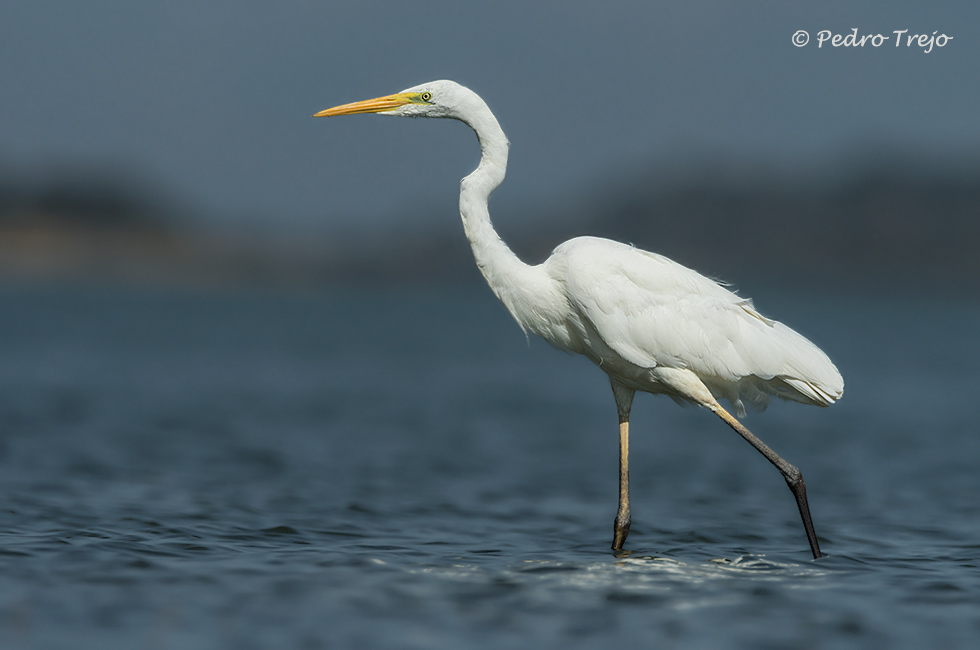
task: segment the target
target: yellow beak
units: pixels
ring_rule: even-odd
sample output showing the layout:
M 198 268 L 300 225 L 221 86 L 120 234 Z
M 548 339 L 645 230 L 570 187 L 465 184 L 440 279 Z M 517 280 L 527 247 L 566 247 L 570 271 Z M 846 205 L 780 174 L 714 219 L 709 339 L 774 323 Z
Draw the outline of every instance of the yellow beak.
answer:
M 366 113 L 376 113 L 390 111 L 409 103 L 418 103 L 418 93 L 399 93 L 391 95 L 338 106 L 318 112 L 313 117 L 333 116 Z

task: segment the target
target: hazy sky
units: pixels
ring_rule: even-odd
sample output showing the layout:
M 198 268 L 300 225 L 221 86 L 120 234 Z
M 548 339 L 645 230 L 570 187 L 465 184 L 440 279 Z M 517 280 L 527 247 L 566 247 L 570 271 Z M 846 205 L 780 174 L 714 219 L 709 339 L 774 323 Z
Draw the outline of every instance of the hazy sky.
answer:
M 129 176 L 150 185 L 219 224 L 311 225 L 376 224 L 379 217 L 455 218 L 458 179 L 470 171 L 479 154 L 474 140 L 462 124 L 371 116 L 313 119 L 311 113 L 333 105 L 386 94 L 429 80 L 449 77 L 473 88 L 487 100 L 513 143 L 507 183 L 494 195 L 494 213 L 526 210 L 599 186 L 631 167 L 682 159 L 722 157 L 772 160 L 781 165 L 829 160 L 875 145 L 937 155 L 980 152 L 980 2 L 959 2 L 637 2 L 561 0 L 469 3 L 452 0 L 424 2 L 236 1 L 143 3 L 102 0 L 9 0 L 0 11 L 0 171 L 36 176 L 73 166 Z M 881 47 L 816 47 L 820 30 L 848 35 L 855 26 L 863 34 L 889 36 Z M 944 47 L 905 46 L 908 34 L 935 32 L 953 37 Z M 797 48 L 791 41 L 798 29 L 810 32 L 810 44 Z M 897 48 L 893 30 L 909 30 Z

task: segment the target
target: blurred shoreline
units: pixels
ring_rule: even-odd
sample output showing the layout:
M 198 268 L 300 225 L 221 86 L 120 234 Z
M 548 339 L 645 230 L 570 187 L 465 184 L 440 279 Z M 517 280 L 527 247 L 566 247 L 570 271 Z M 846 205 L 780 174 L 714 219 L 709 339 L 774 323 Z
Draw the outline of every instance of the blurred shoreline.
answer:
M 970 161 L 944 168 L 899 166 L 883 160 L 834 175 L 836 167 L 805 175 L 721 166 L 684 169 L 669 176 L 652 169 L 583 194 L 576 203 L 533 214 L 500 215 L 497 228 L 520 256 L 532 263 L 543 260 L 554 246 L 568 238 L 585 234 L 609 237 L 664 254 L 709 276 L 724 278 L 765 277 L 779 284 L 861 282 L 980 287 L 980 257 L 974 251 L 980 239 L 980 164 Z M 192 227 L 186 215 L 119 179 L 84 185 L 61 178 L 21 188 L 0 179 L 0 283 L 110 282 L 216 286 L 238 285 L 313 286 L 356 283 L 396 283 L 434 279 L 447 283 L 479 280 L 455 214 L 426 227 L 390 218 L 391 228 L 360 232 L 235 230 Z

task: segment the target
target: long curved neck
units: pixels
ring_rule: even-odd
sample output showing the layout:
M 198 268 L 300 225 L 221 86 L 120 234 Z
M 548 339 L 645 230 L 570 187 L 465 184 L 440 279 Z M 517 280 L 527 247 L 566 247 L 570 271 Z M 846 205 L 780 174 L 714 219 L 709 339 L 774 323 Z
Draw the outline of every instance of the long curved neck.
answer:
M 476 133 L 482 152 L 479 167 L 461 181 L 460 210 L 465 232 L 471 246 L 477 266 L 494 292 L 521 325 L 536 330 L 528 319 L 528 308 L 533 299 L 531 294 L 540 283 L 540 271 L 522 262 L 500 238 L 489 219 L 488 202 L 490 194 L 505 178 L 509 144 L 496 119 L 481 100 L 478 106 L 471 107 L 471 114 L 465 121 Z

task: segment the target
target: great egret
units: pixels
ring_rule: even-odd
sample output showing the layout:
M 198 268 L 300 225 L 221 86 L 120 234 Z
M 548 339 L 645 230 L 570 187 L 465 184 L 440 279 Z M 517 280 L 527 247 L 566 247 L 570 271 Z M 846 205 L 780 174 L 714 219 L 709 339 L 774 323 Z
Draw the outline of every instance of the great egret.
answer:
M 602 238 L 579 237 L 561 244 L 544 263 L 533 266 L 522 262 L 496 234 L 488 214 L 488 196 L 504 180 L 509 143 L 492 112 L 476 93 L 454 82 L 443 80 L 408 88 L 400 93 L 339 106 L 316 113 L 314 117 L 372 113 L 409 117 L 454 118 L 474 129 L 483 154 L 477 169 L 461 181 L 460 214 L 478 267 L 494 292 L 525 332 L 530 330 L 558 349 L 585 355 L 609 376 L 618 411 L 620 444 L 619 505 L 614 524 L 613 550 L 621 550 L 630 528 L 628 449 L 628 422 L 635 391 L 666 394 L 676 401 L 698 404 L 715 413 L 778 468 L 795 497 L 814 558 L 821 555 L 809 512 L 803 476 L 727 412 L 717 400 L 727 398 L 741 418 L 745 413 L 745 402 L 761 410 L 772 395 L 810 405 L 829 406 L 843 395 L 843 379 L 834 365 L 818 347 L 791 329 L 758 313 L 749 299 L 742 298 L 700 274 L 662 256 Z

